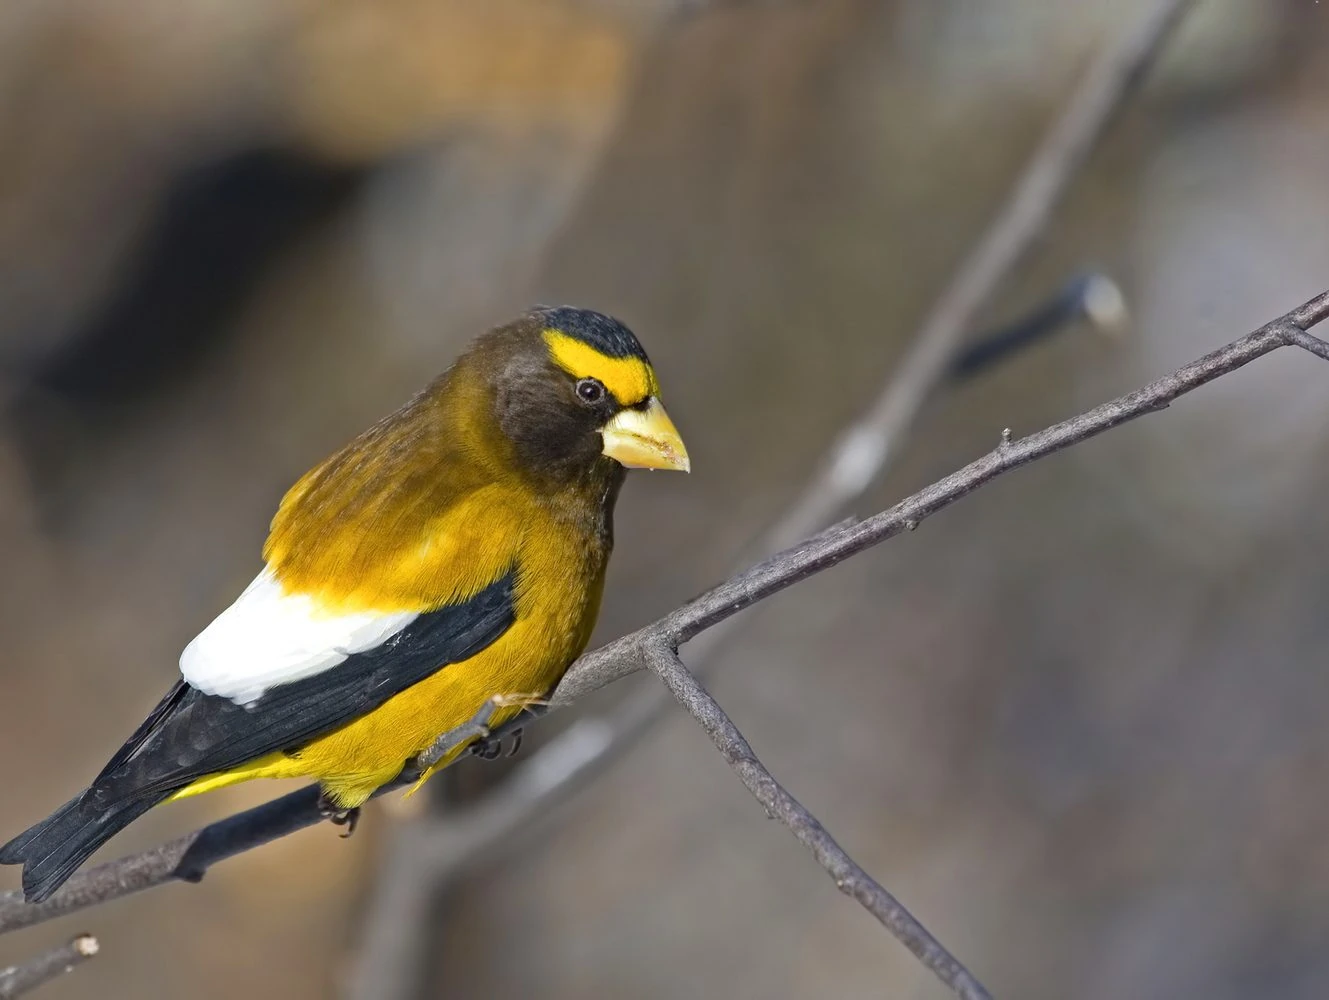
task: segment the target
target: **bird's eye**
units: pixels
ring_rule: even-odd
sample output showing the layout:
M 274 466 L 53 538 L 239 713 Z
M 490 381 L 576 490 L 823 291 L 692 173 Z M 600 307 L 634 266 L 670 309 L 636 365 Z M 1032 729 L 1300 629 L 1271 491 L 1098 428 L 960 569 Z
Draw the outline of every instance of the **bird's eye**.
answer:
M 586 378 L 577 382 L 575 389 L 578 399 L 588 405 L 594 405 L 603 400 L 606 391 L 604 385 L 595 378 Z

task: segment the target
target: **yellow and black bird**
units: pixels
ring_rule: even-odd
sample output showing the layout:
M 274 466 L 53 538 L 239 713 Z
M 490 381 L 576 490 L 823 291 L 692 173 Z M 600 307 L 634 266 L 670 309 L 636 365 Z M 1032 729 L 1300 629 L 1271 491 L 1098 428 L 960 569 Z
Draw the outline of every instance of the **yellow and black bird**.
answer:
M 439 735 L 471 719 L 493 695 L 549 692 L 587 643 L 598 611 L 612 540 L 612 513 L 627 467 L 689 470 L 688 453 L 661 403 L 655 372 L 632 331 L 615 319 L 586 309 L 541 307 L 483 335 L 430 387 L 301 478 L 281 501 L 263 552 L 265 567 L 243 593 L 187 646 L 180 659 L 181 678 L 81 795 L 0 849 L 0 863 L 22 864 L 26 899 L 48 897 L 105 841 L 156 804 L 256 778 L 316 778 L 329 809 L 355 810 Z M 516 703 L 496 713 L 495 726 L 521 711 Z M 434 768 L 445 766 L 465 748 L 459 746 Z

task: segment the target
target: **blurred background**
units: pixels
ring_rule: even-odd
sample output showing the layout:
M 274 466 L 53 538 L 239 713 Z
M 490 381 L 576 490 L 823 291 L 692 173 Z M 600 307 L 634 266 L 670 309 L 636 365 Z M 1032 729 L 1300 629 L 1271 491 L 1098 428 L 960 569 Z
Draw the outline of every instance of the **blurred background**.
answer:
M 1140 0 L 852 0 L 718 4 L 638 0 L 9 0 L 0 19 L 0 840 L 28 825 L 84 784 L 173 679 L 179 650 L 256 573 L 266 520 L 293 478 L 444 368 L 470 336 L 536 302 L 572 302 L 619 314 L 643 337 L 694 460 L 691 477 L 633 477 L 625 492 L 600 639 L 649 621 L 719 578 L 797 491 L 841 426 L 872 397 L 1097 47 L 1138 15 Z M 712 687 L 774 773 L 1000 997 L 1321 997 L 1329 994 L 1329 682 L 1325 670 L 1329 381 L 1307 354 L 1270 356 L 1156 415 L 1004 479 L 903 537 L 754 610 Z M 1009 321 L 1088 266 L 1121 282 L 1133 320 L 1115 341 L 1079 327 L 934 400 L 891 474 L 856 509 L 868 514 L 991 448 L 1003 426 L 1023 434 L 1140 384 L 1284 312 L 1329 285 L 1329 8 L 1303 0 L 1201 0 L 984 323 Z M 674 714 L 584 792 L 438 897 L 420 997 L 942 997 L 945 991 L 762 815 L 688 717 Z M 378 802 L 352 841 L 315 828 L 218 867 L 201 886 L 170 886 L 0 940 L 0 967 L 86 928 L 102 938 L 102 956 L 41 994 L 61 998 L 337 997 L 347 981 L 392 805 Z M 105 856 L 147 846 L 285 790 L 268 782 L 157 810 L 113 843 Z M 501 776 L 504 766 L 467 760 L 439 788 L 456 796 Z

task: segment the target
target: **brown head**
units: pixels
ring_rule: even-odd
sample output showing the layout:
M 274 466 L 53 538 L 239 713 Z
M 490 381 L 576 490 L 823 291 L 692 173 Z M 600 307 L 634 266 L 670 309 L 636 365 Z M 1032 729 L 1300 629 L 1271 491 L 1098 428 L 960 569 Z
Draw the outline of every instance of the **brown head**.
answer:
M 689 459 L 681 439 L 660 402 L 658 381 L 647 355 L 632 332 L 618 320 L 597 312 L 569 307 L 538 307 L 511 323 L 482 335 L 458 365 L 452 381 L 443 391 L 453 390 L 457 380 L 478 377 L 485 387 L 494 426 L 508 446 L 515 466 L 530 477 L 556 483 L 632 468 L 689 470 Z

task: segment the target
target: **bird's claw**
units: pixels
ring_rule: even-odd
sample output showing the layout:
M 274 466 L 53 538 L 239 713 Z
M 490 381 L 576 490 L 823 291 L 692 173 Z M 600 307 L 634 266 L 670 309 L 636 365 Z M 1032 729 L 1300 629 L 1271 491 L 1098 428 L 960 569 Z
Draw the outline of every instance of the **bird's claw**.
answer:
M 484 760 L 494 760 L 501 756 L 511 757 L 517 753 L 522 744 L 522 729 L 518 728 L 511 733 L 512 740 L 511 745 L 505 752 L 504 746 L 505 736 L 499 735 L 487 734 L 476 739 L 470 746 L 470 752 Z
M 361 811 L 360 807 L 343 808 L 334 803 L 325 793 L 321 793 L 319 798 L 318 807 L 321 816 L 336 826 L 346 827 L 340 835 L 342 839 L 347 839 L 353 835 L 358 825 Z

